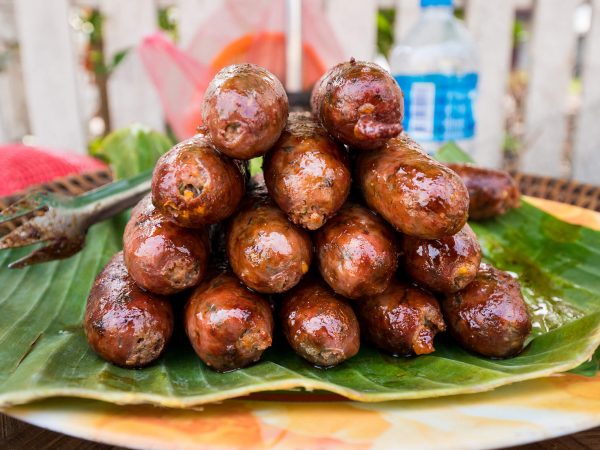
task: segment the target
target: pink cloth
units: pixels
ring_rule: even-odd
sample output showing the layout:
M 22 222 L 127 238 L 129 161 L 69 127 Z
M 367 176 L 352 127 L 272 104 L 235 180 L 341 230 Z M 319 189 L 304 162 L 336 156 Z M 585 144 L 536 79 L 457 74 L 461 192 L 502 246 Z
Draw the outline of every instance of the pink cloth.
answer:
M 106 165 L 102 162 L 89 156 L 52 152 L 47 150 L 17 144 L 0 146 L 0 196 L 6 196 L 25 189 L 30 186 L 45 183 L 57 178 L 80 173 L 105 169 Z

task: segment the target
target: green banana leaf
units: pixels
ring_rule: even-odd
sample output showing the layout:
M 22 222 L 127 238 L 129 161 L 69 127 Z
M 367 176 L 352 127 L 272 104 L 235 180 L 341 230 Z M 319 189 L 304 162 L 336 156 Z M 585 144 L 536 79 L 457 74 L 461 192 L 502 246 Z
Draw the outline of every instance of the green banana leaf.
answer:
M 122 369 L 100 360 L 88 347 L 81 324 L 87 296 L 96 274 L 121 246 L 124 216 L 94 226 L 90 231 L 85 250 L 68 260 L 43 264 L 20 270 L 8 270 L 6 264 L 26 254 L 27 249 L 0 251 L 0 407 L 52 396 L 78 396 L 120 403 L 150 403 L 166 406 L 190 406 L 245 395 L 253 392 L 301 388 L 334 392 L 359 401 L 375 401 L 423 398 L 483 391 L 511 383 L 575 369 L 588 376 L 596 372 L 597 360 L 590 359 L 600 343 L 600 232 L 564 223 L 524 201 L 522 207 L 498 219 L 472 225 L 483 246 L 486 260 L 501 268 L 514 272 L 519 278 L 534 320 L 534 330 L 531 341 L 523 353 L 513 359 L 493 360 L 477 356 L 460 348 L 446 335 L 436 339 L 436 353 L 410 358 L 392 358 L 364 344 L 357 356 L 335 368 L 324 370 L 315 368 L 298 357 L 278 338 L 275 346 L 266 352 L 262 361 L 248 368 L 224 374 L 209 370 L 194 354 L 180 327 L 166 354 L 153 366 L 139 370 Z M 455 149 L 444 153 L 447 161 L 455 153 Z

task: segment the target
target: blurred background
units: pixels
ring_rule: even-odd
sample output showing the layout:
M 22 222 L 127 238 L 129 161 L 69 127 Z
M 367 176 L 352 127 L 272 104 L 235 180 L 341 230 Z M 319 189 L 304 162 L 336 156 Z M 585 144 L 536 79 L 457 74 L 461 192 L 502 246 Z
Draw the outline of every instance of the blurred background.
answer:
M 207 0 L 0 0 L 0 144 L 19 143 L 68 153 L 83 154 L 96 151 L 102 137 L 114 130 L 138 122 L 178 140 L 192 133 L 197 123 L 203 89 L 217 69 L 234 62 L 248 61 L 263 64 L 285 80 L 285 36 L 287 21 L 283 1 Z M 477 129 L 472 154 L 481 164 L 600 184 L 600 0 L 455 0 L 454 15 L 465 22 L 477 49 L 479 81 L 476 113 Z M 352 56 L 386 65 L 393 48 L 413 30 L 420 14 L 420 0 L 304 0 L 302 19 L 303 53 L 302 86 L 306 91 L 330 65 Z

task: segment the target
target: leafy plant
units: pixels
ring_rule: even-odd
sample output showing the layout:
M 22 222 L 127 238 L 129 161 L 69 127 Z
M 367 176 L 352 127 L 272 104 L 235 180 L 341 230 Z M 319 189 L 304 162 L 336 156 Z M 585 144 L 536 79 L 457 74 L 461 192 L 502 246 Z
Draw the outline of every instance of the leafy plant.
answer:
M 91 155 L 101 159 L 110 164 L 114 177 L 118 179 L 130 177 L 146 170 L 152 169 L 160 156 L 172 147 L 173 142 L 164 135 L 145 126 L 139 124 L 135 124 L 128 127 L 117 130 L 100 140 L 93 142 L 90 148 Z
M 253 176 L 261 172 L 262 172 L 263 157 L 256 157 L 258 158 L 254 158 L 249 161 L 249 168 L 250 176 Z
M 176 42 L 178 41 L 179 35 L 175 13 L 175 8 L 171 6 L 164 8 L 158 8 L 158 24 L 160 29 L 164 31 Z
M 104 17 L 98 9 L 89 8 L 84 10 L 81 19 L 84 24 L 84 28 L 88 33 L 88 47 L 86 53 L 86 67 L 90 70 L 97 76 L 109 75 L 124 59 L 130 50 L 130 48 L 125 48 L 119 51 L 107 58 L 103 48 L 103 31 Z
M 379 9 L 377 15 L 377 44 L 378 52 L 387 58 L 394 43 L 394 26 L 396 13 L 396 9 Z

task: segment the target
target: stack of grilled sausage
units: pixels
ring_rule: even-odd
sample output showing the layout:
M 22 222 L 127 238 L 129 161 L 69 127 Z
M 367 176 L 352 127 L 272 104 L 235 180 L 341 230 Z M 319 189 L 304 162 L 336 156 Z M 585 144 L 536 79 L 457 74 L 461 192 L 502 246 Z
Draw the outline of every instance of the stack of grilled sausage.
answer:
M 489 357 L 505 358 L 521 352 L 532 325 L 518 282 L 510 275 L 482 262 L 481 248 L 466 219 L 486 220 L 518 206 L 519 194 L 514 182 L 506 173 L 461 165 L 446 166 L 432 159 L 402 130 L 403 96 L 396 82 L 378 65 L 351 60 L 331 68 L 316 85 L 312 97 L 312 113 L 288 113 L 288 100 L 282 84 L 266 69 L 248 64 L 230 66 L 219 72 L 208 87 L 202 108 L 203 124 L 196 136 L 178 144 L 160 158 L 154 170 L 151 193 L 134 208 L 124 234 L 124 247 L 99 274 L 89 296 L 84 323 L 89 344 L 100 356 L 120 366 L 143 367 L 162 355 L 178 322 L 182 322 L 192 347 L 203 362 L 217 371 L 231 371 L 256 362 L 273 343 L 276 326 L 297 354 L 317 367 L 332 367 L 358 354 L 362 339 L 396 357 L 433 353 L 435 334 L 447 330 L 464 349 Z M 264 155 L 263 179 L 248 179 L 245 170 L 246 160 Z M 181 319 L 172 308 L 183 297 L 187 298 Z

